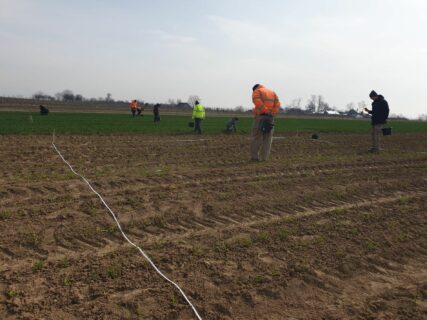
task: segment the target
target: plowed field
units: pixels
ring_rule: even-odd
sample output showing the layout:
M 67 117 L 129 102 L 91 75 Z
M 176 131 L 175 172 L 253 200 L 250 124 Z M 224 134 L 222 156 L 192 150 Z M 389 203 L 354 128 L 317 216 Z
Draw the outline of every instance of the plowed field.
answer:
M 221 135 L 192 136 L 178 135 L 109 135 L 101 136 L 67 135 L 56 137 L 56 145 L 73 167 L 87 178 L 115 212 L 129 238 L 142 247 L 165 274 L 180 285 L 204 319 L 427 319 L 427 133 L 409 133 L 392 136 L 383 143 L 384 151 L 379 154 L 368 154 L 369 136 L 354 134 L 325 134 L 320 141 L 292 134 L 275 138 L 270 162 L 256 163 L 247 161 L 249 141 L 246 135 L 227 136 Z M 51 137 L 42 135 L 4 135 L 0 140 L 0 319 L 195 319 L 194 314 L 175 288 L 159 276 L 136 250 L 124 240 L 111 216 L 83 181 L 72 173 L 51 147 Z

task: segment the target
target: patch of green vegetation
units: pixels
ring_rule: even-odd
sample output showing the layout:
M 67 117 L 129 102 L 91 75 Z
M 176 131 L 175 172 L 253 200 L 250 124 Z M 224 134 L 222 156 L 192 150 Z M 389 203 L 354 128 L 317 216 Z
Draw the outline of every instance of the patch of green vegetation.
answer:
M 404 204 L 406 204 L 410 202 L 411 201 L 411 197 L 407 196 L 401 196 L 399 199 L 399 203 L 403 205 Z
M 191 251 L 193 255 L 197 257 L 201 257 L 205 256 L 208 252 L 208 249 L 205 247 L 198 245 L 196 245 L 192 247 Z
M 37 272 L 42 270 L 44 266 L 44 262 L 40 260 L 38 260 L 34 262 L 32 268 L 33 272 Z
M 62 268 L 68 268 L 70 265 L 70 260 L 68 256 L 66 256 L 59 262 L 59 266 Z
M 1 211 L 0 214 L 0 220 L 6 220 L 11 218 L 12 214 L 8 211 Z
M 282 229 L 279 230 L 277 234 L 279 238 L 279 239 L 284 240 L 288 240 L 289 238 L 292 234 L 290 231 L 290 230 L 282 228 Z
M 398 238 L 399 241 L 402 242 L 408 242 L 410 240 L 410 236 L 406 233 L 401 233 Z
M 334 209 L 334 213 L 338 215 L 345 213 L 346 209 L 345 211 L 345 208 L 339 207 Z
M 270 241 L 270 234 L 268 232 L 264 231 L 262 232 L 261 232 L 256 236 L 255 240 L 256 242 L 267 243 Z
M 132 319 L 132 314 L 130 310 L 125 307 L 122 307 L 122 313 L 123 319 Z
M 63 280 L 63 285 L 67 287 L 71 287 L 72 283 L 72 280 L 68 277 L 70 276 L 66 275 Z
M 281 276 L 281 272 L 277 270 L 273 270 L 271 274 L 271 275 L 273 278 L 277 278 Z
M 214 250 L 219 253 L 225 253 L 229 250 L 228 245 L 226 242 L 222 241 L 217 241 L 214 246 Z
M 98 210 L 95 208 L 90 208 L 89 211 L 90 216 L 93 217 L 97 216 L 98 214 Z
M 376 221 L 378 217 L 374 214 L 376 213 L 369 212 L 365 212 L 367 213 L 363 213 L 361 216 L 364 222 L 372 222 Z
M 151 117 L 137 117 L 133 118 L 128 114 L 92 113 L 66 113 L 52 111 L 48 116 L 42 116 L 37 113 L 21 112 L 1 112 L 0 123 L 0 134 L 51 134 L 54 130 L 59 134 L 67 133 L 76 134 L 141 133 L 189 133 L 193 130 L 187 126 L 191 115 L 191 110 L 185 115 L 162 115 L 162 120 L 160 124 L 154 124 Z M 275 133 L 290 132 L 333 132 L 366 133 L 370 131 L 370 122 L 366 120 L 321 119 L 317 118 L 284 118 L 278 117 L 275 123 Z M 229 117 L 228 115 L 220 116 L 208 112 L 202 125 L 204 133 L 221 133 Z M 427 122 L 413 121 L 393 121 L 389 122 L 395 132 L 427 132 Z M 252 120 L 250 116 L 241 116 L 238 125 L 238 132 L 247 133 L 251 131 Z M 30 115 L 34 119 L 32 123 L 27 120 Z
M 241 236 L 236 239 L 235 238 L 235 243 L 237 246 L 247 248 L 252 246 L 253 245 L 253 241 L 251 237 L 246 235 L 242 236 Z
M 9 299 L 11 299 L 17 296 L 18 293 L 15 291 L 11 289 L 12 290 L 7 291 L 7 292 L 6 294 Z
M 111 265 L 113 266 L 109 266 L 107 270 L 107 276 L 111 279 L 115 279 L 121 276 L 122 274 L 122 270 L 121 265 Z
M 149 224 L 160 228 L 164 228 L 166 225 L 166 220 L 164 216 L 154 216 L 149 220 Z
M 266 282 L 267 280 L 267 278 L 263 275 L 256 275 L 254 279 L 254 282 L 257 284 L 261 284 Z
M 366 245 L 367 249 L 369 252 L 373 252 L 377 250 L 378 247 L 377 244 L 372 241 L 369 241 Z
M 37 246 L 40 244 L 42 239 L 40 234 L 34 231 L 30 231 L 28 232 L 22 232 L 18 234 L 18 237 L 23 244 L 30 246 Z
M 96 227 L 96 228 L 95 232 L 92 232 L 89 228 L 89 233 L 86 234 L 91 237 L 95 236 L 96 233 L 100 233 L 114 235 L 118 233 L 119 231 L 119 229 L 117 225 L 111 225 L 107 227 Z
M 336 198 L 340 200 L 341 200 L 345 199 L 346 195 L 346 192 L 342 191 L 337 191 L 334 193 Z
M 361 233 L 359 229 L 357 228 L 352 228 L 351 230 L 350 228 L 350 233 L 355 236 L 358 235 L 362 234 Z
M 179 299 L 175 293 L 171 293 L 170 298 L 171 303 L 173 306 L 177 306 L 179 302 Z

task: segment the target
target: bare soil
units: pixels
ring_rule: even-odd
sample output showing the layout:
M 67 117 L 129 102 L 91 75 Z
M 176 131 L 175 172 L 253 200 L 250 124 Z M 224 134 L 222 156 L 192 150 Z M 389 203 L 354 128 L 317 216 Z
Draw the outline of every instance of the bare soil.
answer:
M 120 135 L 90 136 L 58 136 L 55 143 L 75 168 L 89 179 L 116 213 L 127 234 L 151 256 L 160 269 L 184 289 L 204 319 L 427 319 L 427 134 L 402 134 L 385 139 L 381 154 L 368 154 L 369 140 L 367 135 L 330 135 L 316 141 L 304 136 L 286 135 L 274 140 L 271 159 L 263 163 L 248 162 L 248 136 L 236 135 L 189 136 Z M 173 286 L 163 280 L 121 236 L 112 218 L 97 198 L 79 178 L 74 176 L 51 147 L 51 137 L 7 135 L 0 138 L 0 319 L 195 319 L 194 314 Z

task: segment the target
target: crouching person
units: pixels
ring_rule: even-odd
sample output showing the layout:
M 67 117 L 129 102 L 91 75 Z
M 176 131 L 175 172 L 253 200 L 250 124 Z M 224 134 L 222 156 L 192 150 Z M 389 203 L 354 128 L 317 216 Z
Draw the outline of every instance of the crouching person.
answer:
M 235 133 L 237 130 L 237 123 L 239 119 L 237 117 L 233 117 L 227 122 L 226 127 L 226 133 Z
M 48 115 L 49 113 L 49 109 L 46 107 L 42 105 L 39 106 L 40 112 L 40 114 L 43 115 Z

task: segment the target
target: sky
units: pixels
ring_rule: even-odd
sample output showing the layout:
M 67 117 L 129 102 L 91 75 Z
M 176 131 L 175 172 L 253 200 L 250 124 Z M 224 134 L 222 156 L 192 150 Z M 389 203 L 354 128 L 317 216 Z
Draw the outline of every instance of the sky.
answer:
M 105 97 L 109 92 L 115 100 L 139 99 L 148 102 L 166 102 L 171 99 L 187 101 L 189 96 L 198 95 L 205 106 L 231 108 L 242 106 L 248 109 L 252 107 L 251 97 L 253 84 L 260 83 L 275 91 L 284 106 L 300 97 L 304 105 L 312 94 L 322 95 L 325 101 L 339 109 L 345 109 L 348 103 L 370 102 L 368 95 L 372 89 L 385 96 L 392 113 L 414 118 L 427 112 L 427 13 L 426 0 L 238 0 L 119 0 L 0 0 L 0 95 L 13 96 L 17 95 L 30 96 L 39 91 L 52 95 L 65 89 L 69 89 L 86 97 Z

